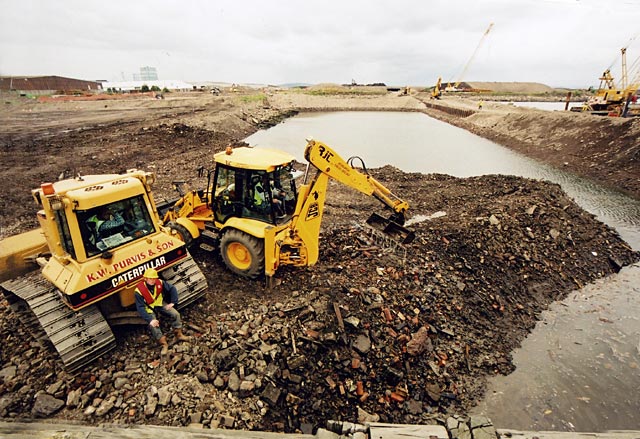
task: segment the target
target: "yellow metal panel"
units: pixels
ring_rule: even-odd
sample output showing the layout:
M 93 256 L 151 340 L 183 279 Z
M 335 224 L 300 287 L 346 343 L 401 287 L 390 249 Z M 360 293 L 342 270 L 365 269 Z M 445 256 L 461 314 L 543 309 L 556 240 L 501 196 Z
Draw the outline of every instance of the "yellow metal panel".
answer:
M 54 283 L 60 290 L 66 292 L 66 288 L 69 284 L 76 270 L 72 271 L 65 265 L 58 275 L 58 276 Z
M 265 245 L 264 249 L 265 259 L 265 275 L 269 277 L 274 275 L 276 271 L 278 262 L 278 258 L 277 254 L 279 249 L 275 242 L 275 229 L 272 225 L 265 228 Z
M 93 207 L 112 202 L 115 200 L 128 198 L 145 193 L 144 187 L 138 179 L 124 176 L 109 182 L 97 184 L 66 192 L 66 196 L 74 201 L 78 209 L 85 210 Z
M 53 283 L 59 289 L 64 290 L 60 286 L 55 284 L 56 279 L 60 278 L 60 275 L 64 269 L 64 267 L 60 261 L 56 258 L 50 258 L 45 266 L 42 271 L 42 275 L 47 279 Z M 68 279 L 67 277 L 65 284 L 68 284 Z
M 35 261 L 24 259 L 29 257 L 36 256 L 42 253 L 47 253 L 49 249 L 45 238 L 42 229 L 35 229 L 28 232 L 6 238 L 0 241 L 0 282 L 20 275 L 37 268 Z
M 235 228 L 255 237 L 262 239 L 265 237 L 265 228 L 271 226 L 264 222 L 256 220 L 246 218 L 242 218 L 232 217 L 224 225 L 223 230 L 230 228 Z
M 197 239 L 200 235 L 200 230 L 196 222 L 195 222 L 188 218 L 181 217 L 176 219 L 176 223 L 181 225 L 187 229 L 187 230 L 191 235 L 193 239 Z
M 269 172 L 275 170 L 277 166 L 285 165 L 295 160 L 295 157 L 285 152 L 277 150 L 258 148 L 239 147 L 231 150 L 231 155 L 224 152 L 218 153 L 214 155 L 214 162 L 243 169 L 262 170 Z
M 109 182 L 123 176 L 116 174 L 102 174 L 98 175 L 90 175 L 84 176 L 80 179 L 68 179 L 57 181 L 53 184 L 56 194 L 65 193 L 69 191 L 92 186 Z
M 144 182 L 150 183 L 154 178 L 153 174 L 140 171 L 131 171 L 125 174 L 90 175 L 58 181 L 52 184 L 55 193 L 50 196 L 44 196 L 42 187 L 31 192 L 38 194 L 40 199 L 62 197 L 66 205 L 72 199 L 75 203 L 72 208 L 86 209 L 110 202 L 115 199 L 129 197 L 140 194 L 145 193 Z
M 130 285 L 119 292 L 120 303 L 123 308 L 127 308 L 135 304 L 135 289 L 137 284 L 133 284 L 135 285 Z

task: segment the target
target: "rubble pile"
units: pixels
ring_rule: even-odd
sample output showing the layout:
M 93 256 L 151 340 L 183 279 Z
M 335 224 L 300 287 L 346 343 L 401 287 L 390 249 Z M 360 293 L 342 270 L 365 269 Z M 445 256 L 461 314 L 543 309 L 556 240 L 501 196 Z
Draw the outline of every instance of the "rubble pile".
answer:
M 463 179 L 439 175 L 407 174 L 389 166 L 374 171 L 375 177 L 409 200 L 411 207 L 409 227 L 416 232 L 416 240 L 404 247 L 388 248 L 362 223 L 377 206 L 374 200 L 342 189 L 328 200 L 321 242 L 321 259 L 316 266 L 305 269 L 279 269 L 273 289 L 264 289 L 263 282 L 238 279 L 225 270 L 217 257 L 196 249 L 193 253 L 209 279 L 209 297 L 183 312 L 188 332 L 195 336 L 192 342 L 172 344 L 168 359 L 159 359 L 159 348 L 142 328 L 127 328 L 117 333 L 119 347 L 74 376 L 64 372 L 56 355 L 30 338 L 18 318 L 1 301 L 0 336 L 5 341 L 0 356 L 0 418 L 54 417 L 91 423 L 102 422 L 186 425 L 310 433 L 331 419 L 353 422 L 444 423 L 448 417 L 472 407 L 482 395 L 487 376 L 513 371 L 510 353 L 534 326 L 540 311 L 572 290 L 640 259 L 612 230 L 581 209 L 554 184 L 506 176 L 488 176 Z

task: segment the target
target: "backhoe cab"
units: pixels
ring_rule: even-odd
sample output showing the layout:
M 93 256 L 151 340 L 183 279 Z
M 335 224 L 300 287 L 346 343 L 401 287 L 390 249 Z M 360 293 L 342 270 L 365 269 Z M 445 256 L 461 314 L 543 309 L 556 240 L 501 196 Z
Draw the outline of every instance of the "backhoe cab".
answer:
M 405 213 L 409 205 L 394 195 L 371 176 L 354 168 L 324 143 L 309 140 L 304 154 L 308 162 L 303 183 L 298 186 L 295 179 L 303 173 L 294 170 L 295 158 L 290 154 L 276 150 L 242 147 L 228 150 L 214 155 L 215 168 L 208 173 L 207 189 L 187 191 L 164 216 L 164 221 L 183 242 L 190 243 L 199 238 L 202 247 L 210 249 L 218 247 L 222 258 L 229 269 L 240 276 L 254 278 L 264 273 L 269 279 L 281 265 L 308 266 L 315 264 L 318 259 L 320 229 L 329 178 L 333 178 L 346 185 L 377 198 L 394 212 L 389 220 L 375 213 L 367 223 L 405 244 L 413 240 L 413 233 L 403 227 Z M 312 169 L 316 171 L 315 176 L 309 177 Z

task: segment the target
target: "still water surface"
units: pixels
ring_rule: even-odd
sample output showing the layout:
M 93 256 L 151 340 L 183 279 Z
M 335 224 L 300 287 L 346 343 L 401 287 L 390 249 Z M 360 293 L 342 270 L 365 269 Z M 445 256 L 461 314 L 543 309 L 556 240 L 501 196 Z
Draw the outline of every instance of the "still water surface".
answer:
M 590 181 L 530 159 L 488 140 L 419 113 L 393 112 L 334 112 L 330 113 L 310 113 L 299 115 L 265 131 L 260 131 L 245 139 L 250 145 L 285 150 L 304 163 L 303 151 L 306 144 L 305 138 L 310 137 L 325 142 L 345 158 L 352 156 L 361 156 L 369 168 L 378 167 L 390 164 L 408 172 L 439 173 L 462 177 L 476 176 L 490 174 L 507 174 L 552 181 L 559 184 L 581 207 L 597 216 L 601 221 L 615 228 L 625 240 L 640 251 L 640 203 L 620 193 L 606 189 Z
M 609 429 L 640 429 L 640 283 L 640 265 L 636 265 L 573 294 L 565 301 L 554 304 L 514 356 L 516 371 L 507 377 L 491 379 L 487 398 L 477 407 L 476 412 L 489 415 L 497 426 L 521 429 L 580 431 L 603 431 Z M 407 172 L 440 173 L 463 177 L 491 174 L 508 174 L 551 181 L 559 184 L 582 207 L 616 230 L 635 250 L 640 250 L 640 202 L 581 178 L 537 162 L 487 140 L 419 113 L 393 112 L 335 112 L 301 114 L 265 131 L 259 131 L 245 140 L 251 145 L 285 150 L 304 163 L 305 138 L 311 137 L 331 145 L 342 157 L 361 156 L 369 168 L 390 164 Z

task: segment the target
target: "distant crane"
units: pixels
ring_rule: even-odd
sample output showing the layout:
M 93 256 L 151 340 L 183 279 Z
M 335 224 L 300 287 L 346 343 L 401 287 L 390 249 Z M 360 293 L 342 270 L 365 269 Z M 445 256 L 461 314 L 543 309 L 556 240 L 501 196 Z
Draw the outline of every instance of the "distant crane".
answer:
M 450 81 L 445 88 L 445 91 L 458 91 L 458 88 L 457 88 L 462 81 L 469 67 L 479 50 L 495 23 L 490 23 L 490 24 L 482 36 L 479 42 L 471 56 L 467 62 L 455 83 L 454 82 L 452 86 L 451 81 Z
M 621 49 L 621 71 L 620 80 L 616 83 L 611 73 L 611 69 L 615 61 L 605 70 L 600 78 L 600 85 L 594 96 L 590 97 L 584 105 L 579 109 L 596 114 L 607 114 L 617 116 L 625 114 L 632 96 L 636 94 L 640 84 L 640 73 L 639 68 L 640 58 L 636 59 L 632 64 L 629 70 L 627 68 L 627 47 L 635 38 L 634 36 L 627 45 Z

